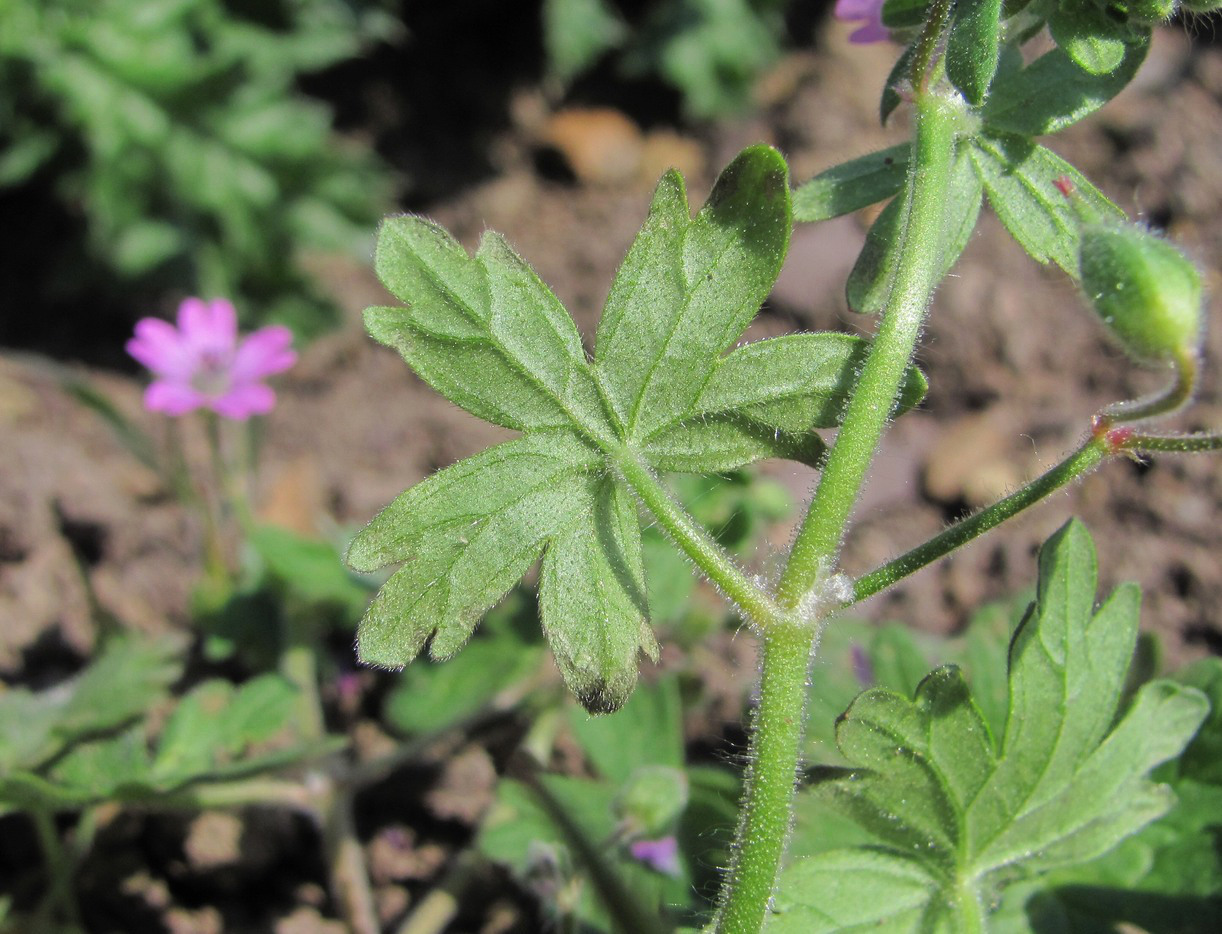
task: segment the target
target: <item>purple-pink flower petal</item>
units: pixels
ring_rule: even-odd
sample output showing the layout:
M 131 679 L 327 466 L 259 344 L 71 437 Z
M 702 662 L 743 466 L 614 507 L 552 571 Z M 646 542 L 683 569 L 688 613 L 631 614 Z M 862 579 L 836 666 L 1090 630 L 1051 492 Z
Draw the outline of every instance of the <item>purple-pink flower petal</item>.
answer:
M 175 416 L 184 415 L 207 404 L 207 399 L 188 384 L 167 379 L 159 379 L 148 385 L 144 395 L 144 405 L 149 410 Z
M 253 381 L 288 369 L 296 362 L 297 356 L 290 348 L 293 334 L 284 326 L 268 326 L 254 332 L 242 340 L 237 348 L 230 371 L 235 382 Z
M 159 319 L 145 318 L 136 324 L 133 338 L 125 345 L 128 353 L 157 375 L 188 378 L 194 367 L 194 358 L 182 341 L 178 331 L 171 325 Z
M 265 414 L 273 409 L 276 401 L 274 391 L 264 384 L 251 382 L 237 386 L 221 396 L 210 401 L 209 406 L 221 416 L 237 420 L 244 420 L 253 415 Z
M 861 22 L 862 26 L 849 35 L 849 41 L 856 44 L 866 44 L 889 40 L 890 34 L 882 22 L 882 12 L 883 0 L 837 0 L 833 13 L 836 19 L 847 22 Z
M 237 337 L 237 322 L 236 311 L 231 303 L 223 299 L 205 302 L 197 298 L 188 298 L 180 304 L 178 315 L 179 330 L 184 340 L 200 354 L 213 358 L 228 356 L 233 353 Z
M 630 844 L 629 850 L 633 858 L 649 866 L 657 872 L 674 877 L 681 873 L 678 855 L 678 844 L 675 836 L 672 835 L 655 840 L 637 840 Z
M 163 320 L 146 318 L 137 323 L 133 337 L 126 345 L 128 352 L 157 377 L 145 393 L 146 409 L 179 416 L 205 406 L 225 418 L 244 419 L 270 411 L 276 403 L 275 393 L 260 380 L 291 367 L 298 357 L 291 347 L 292 333 L 279 325 L 260 329 L 239 342 L 235 308 L 224 298 L 208 302 L 190 297 L 179 305 L 176 328 Z

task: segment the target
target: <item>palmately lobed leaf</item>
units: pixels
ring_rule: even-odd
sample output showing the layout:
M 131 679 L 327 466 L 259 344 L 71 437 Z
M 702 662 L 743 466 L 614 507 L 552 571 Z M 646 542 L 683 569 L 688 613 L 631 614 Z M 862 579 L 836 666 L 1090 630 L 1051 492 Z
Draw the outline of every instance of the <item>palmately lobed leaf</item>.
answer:
M 883 689 L 868 690 L 853 703 L 837 725 L 837 745 L 855 768 L 849 775 L 830 773 L 817 791 L 821 800 L 851 818 L 875 845 L 887 871 L 875 877 L 869 909 L 850 900 L 836 917 L 844 924 L 882 921 L 884 930 L 942 930 L 908 925 L 914 905 L 923 905 L 927 923 L 937 918 L 958 930 L 954 917 L 969 898 L 973 915 L 994 902 L 996 886 L 1018 874 L 1041 872 L 1091 861 L 1171 808 L 1175 795 L 1147 778 L 1151 770 L 1181 752 L 1208 712 L 1208 701 L 1198 690 L 1165 680 L 1146 683 L 1116 721 L 1137 633 L 1138 594 L 1135 586 L 1121 586 L 1099 610 L 1094 608 L 1097 573 L 1094 548 L 1083 526 L 1071 521 L 1041 551 L 1038 597 L 1015 633 L 1010 650 L 1008 716 L 1000 746 L 953 666 L 936 670 L 921 683 L 913 700 Z M 833 850 L 799 861 L 783 878 L 782 887 L 852 886 L 838 876 L 853 851 Z M 789 898 L 780 929 L 830 930 L 819 903 Z
M 591 711 L 609 711 L 621 705 L 635 686 L 639 652 L 656 658 L 657 645 L 649 624 L 637 500 L 618 466 L 627 457 L 651 471 L 723 472 L 772 456 L 818 464 L 824 445 L 813 429 L 837 426 L 867 344 L 859 338 L 829 334 L 791 335 L 729 351 L 768 295 L 787 250 L 792 220 L 786 162 L 769 146 L 751 146 L 722 172 L 704 206 L 692 217 L 681 176 L 669 171 L 658 184 L 647 219 L 619 270 L 606 303 L 591 362 L 570 316 L 531 268 L 499 235 L 487 233 L 473 257 L 438 225 L 413 215 L 388 218 L 380 229 L 375 265 L 384 284 L 405 305 L 367 309 L 365 323 L 372 337 L 397 350 L 424 381 L 470 413 L 525 434 L 451 466 L 402 494 L 354 538 L 346 559 L 353 568 L 368 571 L 403 562 L 372 601 L 358 631 L 358 656 L 368 664 L 400 669 L 427 647 L 433 659 L 447 659 L 466 643 L 480 619 L 541 558 L 539 606 L 543 628 L 565 681 Z M 923 376 L 909 371 L 900 408 L 917 403 L 926 389 Z

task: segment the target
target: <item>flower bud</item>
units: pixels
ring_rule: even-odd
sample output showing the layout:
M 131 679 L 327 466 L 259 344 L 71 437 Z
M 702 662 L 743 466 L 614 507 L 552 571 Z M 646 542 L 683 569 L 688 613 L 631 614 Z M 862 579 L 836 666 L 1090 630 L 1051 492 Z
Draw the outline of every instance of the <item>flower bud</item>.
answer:
M 1194 351 L 1200 341 L 1202 294 L 1201 280 L 1195 266 L 1174 245 L 1137 226 L 1090 225 L 1082 233 L 1078 260 L 1082 287 L 1093 307 L 1127 352 L 1140 362 L 1160 362 Z
M 1166 21 L 1173 15 L 1177 6 L 1176 0 L 1118 0 L 1103 5 L 1114 16 L 1119 16 L 1128 21 L 1147 24 L 1153 24 Z

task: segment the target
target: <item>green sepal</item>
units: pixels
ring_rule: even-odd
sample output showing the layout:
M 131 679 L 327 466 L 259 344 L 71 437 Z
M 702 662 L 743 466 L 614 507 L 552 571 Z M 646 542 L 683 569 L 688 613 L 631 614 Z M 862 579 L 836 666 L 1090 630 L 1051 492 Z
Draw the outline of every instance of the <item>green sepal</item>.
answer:
M 996 84 L 981 112 L 986 129 L 999 133 L 1009 133 L 1030 137 L 1055 133 L 1089 115 L 1115 96 L 1132 80 L 1147 54 L 1150 42 L 1148 33 L 1138 34 L 1126 46 L 1123 60 L 1115 70 L 1107 74 L 1092 74 L 1081 67 L 1063 50 L 1058 48 L 1046 53 L 1017 73 Z
M 817 222 L 846 214 L 894 196 L 903 188 L 907 174 L 911 147 L 906 142 L 838 165 L 821 173 L 795 190 L 793 196 L 794 221 Z
M 1028 254 L 1041 263 L 1054 262 L 1070 275 L 1076 277 L 1078 273 L 1078 256 L 1082 221 L 1124 221 L 1125 214 L 1075 168 L 1050 150 L 1020 136 L 1008 134 L 985 134 L 974 139 L 969 149 L 973 166 L 983 184 L 991 206 L 1007 229 Z M 1072 183 L 1073 193 L 1067 197 L 1058 186 L 1062 177 Z
M 1112 74 L 1124 61 L 1128 47 L 1135 37 L 1132 27 L 1111 17 L 1102 7 L 1090 3 L 1062 4 L 1050 17 L 1048 23 L 1050 33 L 1058 46 L 1072 61 L 1089 74 L 1102 76 Z
M 969 103 L 980 106 L 987 95 L 998 66 L 1002 0 L 961 0 L 956 5 L 947 43 L 946 60 L 946 72 L 952 83 Z
M 885 306 L 900 248 L 898 235 L 903 196 L 898 196 L 883 209 L 867 234 L 866 242 L 846 282 L 846 299 L 850 310 L 864 314 L 873 314 L 881 311 Z M 957 154 L 948 187 L 944 228 L 944 247 L 939 278 L 944 277 L 956 263 L 968 243 L 975 228 L 983 197 L 981 183 L 972 169 L 967 147 L 963 144 Z

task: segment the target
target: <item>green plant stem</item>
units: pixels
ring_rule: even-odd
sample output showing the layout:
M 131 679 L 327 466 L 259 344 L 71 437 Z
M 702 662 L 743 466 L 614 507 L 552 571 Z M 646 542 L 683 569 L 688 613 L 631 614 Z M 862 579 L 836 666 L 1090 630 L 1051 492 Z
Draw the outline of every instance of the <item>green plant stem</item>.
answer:
M 539 805 L 561 831 L 568 845 L 588 872 L 591 883 L 613 919 L 614 930 L 629 934 L 667 934 L 670 927 L 644 908 L 605 853 L 605 849 L 587 835 L 562 804 L 540 779 L 533 758 L 523 756 L 522 760 L 526 763 L 521 779 L 531 791 Z
M 808 602 L 808 594 L 835 563 L 846 526 L 867 470 L 891 415 L 935 287 L 943 242 L 946 198 L 954 152 L 958 111 L 949 101 L 918 89 L 915 112 L 913 155 L 897 252 L 898 260 L 883 318 L 780 582 L 777 602 L 791 612 Z M 717 921 L 718 934 L 753 934 L 761 929 L 766 917 L 787 839 L 802 735 L 806 684 L 818 622 L 814 617 L 795 629 L 782 625 L 765 631 L 760 705 L 755 718 L 750 757 L 753 764 L 746 778 L 743 812 Z
M 42 808 L 31 808 L 28 812 L 33 822 L 43 856 L 43 864 L 49 877 L 47 890 L 39 910 L 40 915 L 53 920 L 65 920 L 72 924 L 79 924 L 79 911 L 74 891 L 73 880 L 77 866 L 76 861 L 70 857 L 60 837 L 53 813 Z
M 785 607 L 796 607 L 837 556 L 845 530 L 870 464 L 890 418 L 934 290 L 942 247 L 946 196 L 954 150 L 957 110 L 935 94 L 918 99 L 912 166 L 898 248 L 898 261 L 883 317 L 811 503 L 797 536 L 779 586 L 778 601 Z
M 1175 378 L 1170 386 L 1150 397 L 1119 402 L 1108 406 L 1102 412 L 1103 417 L 1120 422 L 1132 422 L 1175 412 L 1185 406 L 1191 399 L 1196 388 L 1199 361 L 1195 351 L 1181 351 L 1172 362 Z
M 666 488 L 652 470 L 631 452 L 625 449 L 614 452 L 615 463 L 625 481 L 655 518 L 663 529 L 693 561 L 697 566 L 743 613 L 748 621 L 765 628 L 774 621 L 784 619 L 787 615 L 761 586 L 748 578 L 733 559 L 699 523 L 694 520 Z
M 1148 452 L 1184 453 L 1210 452 L 1222 450 L 1222 433 L 1201 433 L 1185 435 L 1148 435 L 1135 433 L 1122 443 L 1122 449 L 1137 453 Z
M 318 687 L 318 673 L 319 643 L 318 622 L 308 609 L 296 612 L 283 611 L 281 618 L 281 643 L 278 670 L 297 690 L 297 720 L 303 741 L 323 740 L 326 732 L 321 699 Z
M 1097 434 L 1059 463 L 1022 488 L 999 501 L 952 525 L 935 537 L 854 581 L 852 596 L 844 605 L 848 606 L 861 601 L 891 586 L 1039 502 L 1100 464 L 1113 451 L 1104 434 Z
M 316 814 L 316 801 L 311 792 L 301 782 L 266 778 L 253 778 L 233 781 L 194 784 L 143 802 L 125 802 L 130 807 L 156 809 L 182 808 L 187 809 L 215 809 L 241 807 L 255 805 L 286 807 L 296 811 L 312 815 Z
M 334 787 L 324 807 L 323 836 L 328 857 L 331 891 L 342 907 L 342 914 L 353 934 L 377 934 L 381 929 L 363 852 L 356 830 L 353 813 L 354 789 Z
M 981 899 L 981 894 L 973 884 L 968 883 L 960 886 L 955 904 L 955 929 L 958 934 L 983 934 L 988 930 L 987 921 L 987 910 Z

